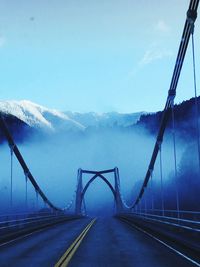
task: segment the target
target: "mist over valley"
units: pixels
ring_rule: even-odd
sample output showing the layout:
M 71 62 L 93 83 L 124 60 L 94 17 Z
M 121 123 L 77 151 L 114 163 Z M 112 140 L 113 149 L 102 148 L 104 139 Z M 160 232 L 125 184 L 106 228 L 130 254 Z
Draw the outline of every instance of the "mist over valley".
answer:
M 143 113 L 121 114 L 116 112 L 100 114 L 93 113 L 62 112 L 46 108 L 28 101 L 8 101 L 0 103 L 0 109 L 9 128 L 33 175 L 47 196 L 60 207 L 66 206 L 74 197 L 77 180 L 77 172 L 78 168 L 94 170 L 103 170 L 118 167 L 120 172 L 121 188 L 124 198 L 128 204 L 132 204 L 144 179 L 154 145 L 162 113 Z M 189 200 L 185 199 L 189 190 L 198 192 L 200 186 L 195 182 L 198 176 L 197 159 L 197 152 L 194 147 L 196 143 L 195 139 L 194 98 L 175 106 L 176 123 L 178 177 L 178 185 L 182 208 L 190 210 L 197 207 L 198 194 Z M 85 197 L 86 207 L 88 213 L 105 215 L 114 212 L 114 201 L 113 196 L 106 184 L 99 178 L 89 187 Z M 163 172 L 166 194 L 168 209 L 173 208 L 175 199 L 172 130 L 170 122 L 163 144 L 163 162 L 165 162 Z M 10 152 L 5 141 L 3 133 L 1 133 L 1 157 L 4 163 L 0 183 L 1 193 L 0 200 L 9 203 Z M 16 200 L 14 208 L 19 211 L 24 208 L 24 196 L 25 180 L 24 175 L 16 160 L 14 160 L 13 192 Z M 157 161 L 154 172 L 154 186 L 158 188 L 156 198 L 160 198 L 159 191 L 160 183 L 159 164 Z M 29 185 L 29 209 L 36 208 L 35 192 Z M 114 180 L 113 175 L 107 175 L 108 180 L 113 184 Z M 84 185 L 89 180 L 89 175 L 83 177 Z

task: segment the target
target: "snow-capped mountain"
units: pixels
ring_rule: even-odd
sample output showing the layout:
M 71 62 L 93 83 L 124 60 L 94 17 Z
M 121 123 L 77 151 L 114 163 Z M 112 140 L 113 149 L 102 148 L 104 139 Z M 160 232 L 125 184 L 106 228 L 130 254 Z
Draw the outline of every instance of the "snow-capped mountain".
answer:
M 10 114 L 13 115 L 32 127 L 40 128 L 42 129 L 55 130 L 57 131 L 61 129 L 72 130 L 84 130 L 85 127 L 79 123 L 70 118 L 65 114 L 56 110 L 50 109 L 23 99 L 22 101 L 0 101 L 0 111 L 6 114 Z
M 127 114 L 115 112 L 111 112 L 99 114 L 100 113 L 91 112 L 85 113 L 71 112 L 66 112 L 64 113 L 72 119 L 78 122 L 86 127 L 115 127 L 113 126 L 127 127 L 132 125 L 136 123 L 144 112 L 132 113 L 127 113 Z
M 100 114 L 93 112 L 86 113 L 70 112 L 61 112 L 57 110 L 53 109 L 49 109 L 40 105 L 31 102 L 27 100 L 17 101 L 14 100 L 10 101 L 0 101 L 0 111 L 4 113 L 13 115 L 30 126 L 36 128 L 50 130 L 58 132 L 61 131 L 75 130 L 76 131 L 82 131 L 88 127 L 93 127 L 97 128 L 102 127 L 116 127 L 114 126 L 127 127 L 132 125 L 138 121 L 142 113 L 143 112 L 137 113 L 123 114 L 115 112 L 105 113 Z

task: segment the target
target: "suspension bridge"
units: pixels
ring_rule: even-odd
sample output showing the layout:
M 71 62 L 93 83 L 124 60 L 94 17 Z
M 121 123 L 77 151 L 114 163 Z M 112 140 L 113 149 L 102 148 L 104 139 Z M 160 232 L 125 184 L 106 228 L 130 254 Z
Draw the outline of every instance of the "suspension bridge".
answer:
M 127 204 L 121 192 L 119 168 L 115 167 L 107 170 L 92 170 L 78 169 L 77 176 L 77 183 L 73 198 L 64 208 L 57 207 L 44 192 L 29 168 L 12 135 L 7 125 L 3 114 L 0 114 L 0 128 L 8 143 L 11 157 L 10 174 L 10 205 L 13 206 L 13 160 L 15 156 L 24 173 L 26 186 L 25 191 L 25 201 L 27 206 L 28 199 L 27 182 L 31 185 L 35 193 L 37 205 L 35 210 L 22 213 L 8 213 L 0 215 L 0 266 L 93 266 L 175 266 L 200 266 L 200 212 L 196 210 L 182 210 L 177 178 L 178 174 L 176 140 L 176 115 L 174 107 L 174 99 L 186 52 L 191 42 L 195 106 L 196 133 L 194 137 L 196 144 L 197 170 L 198 175 L 200 178 L 200 139 L 199 112 L 197 96 L 194 35 L 194 28 L 199 0 L 191 0 L 189 6 L 169 89 L 152 154 L 141 188 L 131 204 Z M 92 218 L 87 215 L 85 202 L 84 198 L 90 185 L 98 179 L 104 182 L 112 192 L 115 205 L 115 216 L 110 218 Z M 164 195 L 163 170 L 163 139 L 170 123 L 172 127 L 173 173 L 175 188 L 174 205 L 173 209 L 169 209 Z M 160 187 L 154 186 L 156 162 L 159 168 Z M 84 174 L 90 175 L 88 182 L 84 185 Z M 114 176 L 114 185 L 109 180 L 107 174 Z M 43 201 L 43 209 L 38 203 Z

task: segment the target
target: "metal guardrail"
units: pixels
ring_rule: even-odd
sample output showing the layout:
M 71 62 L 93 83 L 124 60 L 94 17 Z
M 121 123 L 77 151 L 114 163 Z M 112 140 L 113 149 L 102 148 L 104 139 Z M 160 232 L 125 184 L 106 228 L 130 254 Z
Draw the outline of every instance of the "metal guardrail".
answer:
M 145 220 L 145 219 L 150 221 L 159 223 L 166 224 L 170 226 L 170 225 L 176 227 L 182 228 L 195 231 L 200 232 L 200 220 L 199 222 L 190 220 L 186 220 L 175 218 L 163 216 L 150 215 L 146 214 L 134 214 L 134 216 L 136 216 Z
M 120 219 L 121 221 L 126 223 L 132 227 L 137 229 L 153 237 L 158 238 L 163 241 L 172 245 L 178 246 L 181 250 L 183 249 L 195 257 L 199 259 L 200 247 L 200 222 L 195 221 L 180 219 L 179 223 L 177 218 L 155 215 L 150 215 L 146 214 L 130 213 L 124 213 L 122 214 L 117 214 L 116 218 Z M 195 225 L 190 224 L 195 222 Z M 189 221 L 189 226 L 187 225 Z
M 48 221 L 49 219 L 54 220 L 60 219 L 66 217 L 64 214 L 59 216 L 52 214 L 53 215 L 46 216 L 42 216 L 34 217 L 19 219 L 15 220 L 5 221 L 0 222 L 0 232 L 3 231 L 13 228 L 20 227 L 20 228 L 25 226 L 29 226 L 30 224 L 37 223 L 42 223 Z
M 200 221 L 200 211 L 195 211 L 179 210 L 180 211 L 174 210 L 163 210 L 165 211 L 158 209 L 152 209 L 144 210 L 146 209 L 143 209 L 135 211 L 131 212 L 134 213 L 140 214 L 141 213 L 145 214 L 156 215 L 163 216 L 163 212 L 164 214 L 164 216 L 176 218 L 185 219 L 189 219 L 195 221 Z
M 158 214 L 160 215 L 155 214 L 155 210 L 153 215 L 153 213 L 152 213 L 140 211 L 141 212 L 135 212 L 123 214 L 126 216 L 135 217 L 145 220 L 148 220 L 154 222 L 166 224 L 170 226 L 182 228 L 195 231 L 198 232 L 200 232 L 200 219 L 196 217 L 198 215 L 199 218 L 200 216 L 200 212 L 184 211 L 183 210 L 181 214 L 180 213 L 179 211 L 179 217 L 169 216 L 170 213 L 173 214 L 176 214 L 176 212 L 174 213 L 170 210 L 168 210 L 168 217 L 166 213 L 165 214 L 165 215 L 166 216 Z M 195 215 L 195 219 L 187 219 L 187 215 L 184 219 L 183 217 L 184 214 L 188 215 Z M 163 211 L 157 209 L 157 213 L 159 210 L 159 213 Z M 181 217 L 180 215 L 181 215 L 183 216 Z
M 0 214 L 0 222 L 4 220 L 12 219 L 23 218 L 28 217 L 26 216 L 31 216 L 46 215 L 47 215 L 51 213 L 46 211 L 44 212 L 39 212 L 41 211 L 36 212 L 32 212 L 28 211 L 30 212 L 24 212 L 14 213 L 10 213 Z
M 7 220 L 3 221 L 3 219 L 0 223 L 0 244 L 4 243 L 19 237 L 29 234 L 36 231 L 57 225 L 57 224 L 82 218 L 81 216 L 77 216 L 73 214 L 67 214 L 63 213 L 59 212 L 61 213 L 47 213 L 40 215 L 42 214 L 21 214 L 20 213 L 20 218 L 16 219 L 16 215 L 16 214 L 12 214 L 11 220 Z M 19 214 L 17 214 L 17 216 L 19 216 Z M 2 218 L 5 216 L 1 216 Z M 26 216 L 23 218 L 21 217 Z

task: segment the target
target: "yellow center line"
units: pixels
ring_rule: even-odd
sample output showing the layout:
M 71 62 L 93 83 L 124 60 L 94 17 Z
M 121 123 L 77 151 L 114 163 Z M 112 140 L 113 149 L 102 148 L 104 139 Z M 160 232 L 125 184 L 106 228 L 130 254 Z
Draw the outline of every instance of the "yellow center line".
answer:
M 55 265 L 54 267 L 66 267 L 69 263 L 74 254 L 80 245 L 86 235 L 94 223 L 95 223 L 96 219 L 93 219 L 85 228 L 81 233 L 70 246 Z

